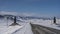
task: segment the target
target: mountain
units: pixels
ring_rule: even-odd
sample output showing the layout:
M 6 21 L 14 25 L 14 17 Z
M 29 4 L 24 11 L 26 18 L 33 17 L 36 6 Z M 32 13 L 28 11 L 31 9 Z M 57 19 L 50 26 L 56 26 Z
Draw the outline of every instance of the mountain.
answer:
M 30 19 L 40 19 L 47 20 L 51 20 L 51 18 L 40 17 L 30 16 L 16 16 L 17 18 L 18 20 L 18 18 L 21 19 L 27 20 Z M 0 15 L 0 18 L 5 18 L 5 16 L 8 20 L 9 19 L 13 20 L 13 18 L 15 15 Z

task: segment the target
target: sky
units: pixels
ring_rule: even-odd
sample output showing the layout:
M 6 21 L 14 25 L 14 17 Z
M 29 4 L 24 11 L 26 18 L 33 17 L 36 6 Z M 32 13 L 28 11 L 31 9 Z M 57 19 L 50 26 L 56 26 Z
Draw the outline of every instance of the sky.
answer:
M 47 17 L 52 16 L 60 17 L 60 0 L 0 0 L 0 13 L 2 11 L 7 12 L 5 11 L 12 12 L 23 13 L 27 15 L 31 15 L 40 16 L 49 16 Z

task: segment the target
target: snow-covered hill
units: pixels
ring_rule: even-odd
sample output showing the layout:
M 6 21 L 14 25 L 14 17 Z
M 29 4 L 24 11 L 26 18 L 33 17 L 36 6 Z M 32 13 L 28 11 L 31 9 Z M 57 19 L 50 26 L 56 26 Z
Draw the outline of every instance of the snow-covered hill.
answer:
M 7 24 L 7 20 L 3 19 L 1 20 L 0 18 L 0 34 L 33 34 L 30 24 L 25 22 L 24 23 L 22 22 L 18 22 L 19 24 L 20 25 L 10 26 L 9 25 L 13 23 L 13 21 L 9 20 L 8 21 L 8 25 Z
M 60 19 L 55 19 L 58 21 L 56 23 L 59 25 L 53 24 L 53 19 L 49 18 L 40 17 L 30 16 L 19 16 L 21 15 L 17 16 L 19 15 L 15 15 L 12 13 L 13 14 L 7 13 L 9 14 L 4 13 L 6 14 L 1 13 L 0 16 L 0 34 L 33 34 L 30 23 L 33 24 L 42 25 L 42 26 L 51 28 L 55 29 L 60 30 Z M 20 24 L 15 26 L 8 26 L 11 25 L 13 22 L 13 17 L 16 16 L 17 18 L 17 23 Z M 22 26 L 18 26 L 20 25 L 21 25 Z

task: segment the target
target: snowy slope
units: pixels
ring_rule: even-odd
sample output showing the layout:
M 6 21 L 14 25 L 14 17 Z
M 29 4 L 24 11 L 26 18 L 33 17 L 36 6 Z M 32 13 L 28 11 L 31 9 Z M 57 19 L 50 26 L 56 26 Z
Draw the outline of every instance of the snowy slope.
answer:
M 53 24 L 53 20 L 49 20 L 37 19 L 31 19 L 27 20 L 19 19 L 17 20 L 21 20 L 16 23 L 18 23 L 22 26 L 15 25 L 17 26 L 8 26 L 12 23 L 14 22 L 11 20 L 7 20 L 5 17 L 4 19 L 0 19 L 0 34 L 33 34 L 30 24 L 30 23 L 40 25 L 47 27 L 53 28 L 59 30 L 60 30 L 60 26 L 59 28 L 60 25 L 57 25 Z M 57 19 L 57 23 L 60 24 L 60 19 Z
M 5 32 L 1 34 L 11 34 L 17 30 L 23 27 L 21 26 L 18 25 L 14 26 L 9 26 Z
M 32 32 L 30 24 L 28 23 L 25 25 L 23 26 L 16 25 L 16 26 L 10 26 L 7 28 L 2 29 L 3 30 L 2 32 L 4 32 L 4 33 L 2 33 L 0 32 L 0 34 L 33 34 L 33 32 Z M 1 29 L 0 29 L 1 30 Z M 5 31 L 4 30 L 5 30 Z
M 14 26 L 9 26 L 12 22 L 13 24 L 13 21 L 9 20 L 8 21 L 8 25 L 7 24 L 7 20 L 6 19 L 2 19 L 1 21 L 0 19 L 0 34 L 33 34 L 31 28 L 30 23 L 23 22 L 25 23 L 21 22 L 16 22 L 19 23 L 21 26 L 18 25 Z
M 31 27 L 29 23 L 27 23 L 24 27 L 20 29 L 13 33 L 14 34 L 33 34 Z

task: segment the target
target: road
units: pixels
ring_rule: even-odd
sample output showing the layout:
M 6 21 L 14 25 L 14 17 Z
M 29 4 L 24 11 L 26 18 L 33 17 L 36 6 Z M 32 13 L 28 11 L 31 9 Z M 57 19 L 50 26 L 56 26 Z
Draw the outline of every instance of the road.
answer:
M 58 30 L 51 28 L 45 27 L 40 25 L 32 24 L 31 23 L 33 33 L 36 34 L 60 34 L 60 30 Z

